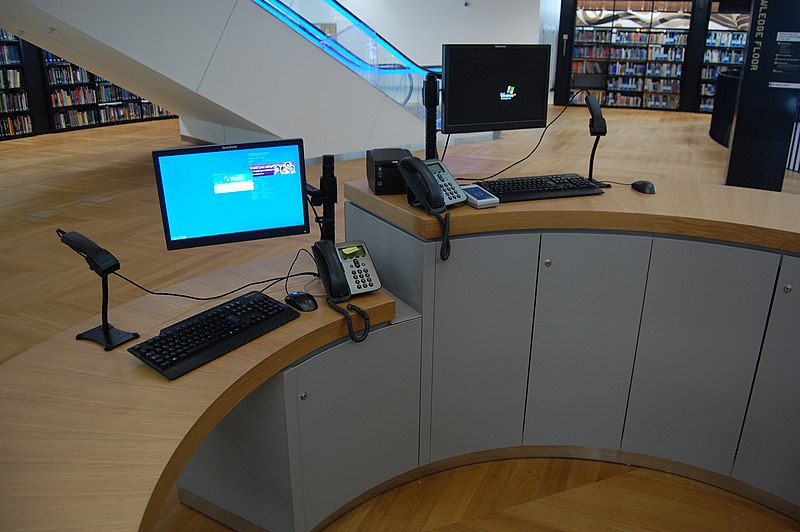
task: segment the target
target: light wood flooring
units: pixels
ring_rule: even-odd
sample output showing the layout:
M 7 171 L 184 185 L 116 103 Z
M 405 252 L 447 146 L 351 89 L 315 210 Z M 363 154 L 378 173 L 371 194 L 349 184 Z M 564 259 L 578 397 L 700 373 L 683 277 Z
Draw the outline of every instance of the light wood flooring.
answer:
M 182 146 L 176 119 L 45 135 L 0 142 L 0 334 L 0 364 L 60 331 L 100 313 L 100 280 L 79 256 L 58 241 L 55 228 L 78 231 L 112 252 L 122 262 L 121 272 L 155 291 L 207 272 L 310 245 L 319 234 L 170 252 L 165 250 L 150 156 L 152 149 Z M 511 529 L 577 530 L 620 529 L 720 530 L 800 530 L 800 524 L 742 498 L 684 478 L 643 469 L 589 461 L 554 459 L 519 459 L 467 466 L 426 477 L 372 499 L 331 526 L 331 530 L 488 530 Z M 612 109 L 605 111 L 610 133 L 600 141 L 595 168 L 595 178 L 625 182 L 653 177 L 723 183 L 728 151 L 708 138 L 709 115 Z M 584 108 L 571 108 L 550 129 L 536 154 L 503 175 L 524 175 L 570 171 L 586 174 L 592 141 L 587 129 L 588 114 Z M 482 178 L 529 154 L 541 131 L 505 132 L 499 140 L 449 146 L 444 163 L 457 176 Z M 174 497 L 164 510 L 163 530 L 220 530 L 218 524 L 177 503 Z M 110 281 L 110 323 L 125 329 L 125 316 L 115 314 L 113 307 L 142 295 L 139 290 L 114 277 Z M 336 173 L 340 181 L 364 179 L 364 159 L 336 162 Z M 784 191 L 800 193 L 798 174 L 787 173 Z M 317 165 L 307 171 L 311 182 L 316 183 L 321 171 Z M 344 237 L 340 201 L 336 235 Z

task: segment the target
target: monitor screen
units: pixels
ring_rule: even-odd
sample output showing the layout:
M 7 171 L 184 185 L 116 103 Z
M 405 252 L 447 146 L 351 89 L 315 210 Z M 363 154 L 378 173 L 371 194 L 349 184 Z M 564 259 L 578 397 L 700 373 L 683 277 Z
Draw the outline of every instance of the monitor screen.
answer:
M 281 236 L 309 233 L 309 222 L 306 204 L 306 182 L 303 143 L 300 139 L 283 140 L 225 145 L 211 145 L 154 151 L 153 156 L 157 187 L 167 247 L 169 250 Z
M 547 120 L 547 108 L 549 89 L 550 46 L 545 44 L 443 44 L 442 71 L 443 105 L 442 132 L 447 134 L 545 127 Z

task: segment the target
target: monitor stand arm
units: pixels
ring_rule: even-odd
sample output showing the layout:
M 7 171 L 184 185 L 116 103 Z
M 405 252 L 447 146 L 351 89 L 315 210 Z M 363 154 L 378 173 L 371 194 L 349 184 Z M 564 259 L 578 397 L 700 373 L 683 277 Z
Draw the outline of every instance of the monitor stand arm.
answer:
M 312 206 L 323 206 L 323 213 L 321 217 L 317 216 L 314 220 L 320 225 L 321 231 L 321 235 L 320 240 L 327 240 L 335 243 L 335 206 L 338 200 L 337 180 L 334 174 L 334 155 L 323 155 L 322 171 L 322 175 L 320 179 L 320 187 L 317 188 L 310 184 L 306 183 L 306 192 Z
M 423 85 L 423 101 L 425 109 L 425 158 L 429 160 L 432 159 L 438 159 L 437 144 L 437 129 L 436 125 L 437 115 L 437 109 L 439 101 L 439 92 L 437 74 L 430 72 L 426 76 Z

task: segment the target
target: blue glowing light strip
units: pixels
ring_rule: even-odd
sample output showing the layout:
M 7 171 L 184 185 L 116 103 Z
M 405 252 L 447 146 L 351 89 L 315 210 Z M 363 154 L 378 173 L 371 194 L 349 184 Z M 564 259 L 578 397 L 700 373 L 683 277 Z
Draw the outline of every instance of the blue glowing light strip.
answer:
M 360 29 L 366 34 L 374 38 L 382 47 L 388 51 L 409 69 L 414 73 L 424 76 L 429 72 L 427 70 L 417 65 L 389 43 L 376 32 L 364 23 L 343 6 L 335 0 L 325 0 L 326 3 L 349 20 L 352 24 Z
M 394 69 L 386 70 L 370 65 L 334 40 L 329 39 L 327 35 L 293 10 L 278 0 L 251 0 L 255 3 L 292 28 L 309 41 L 321 48 L 325 49 L 343 63 L 349 66 L 352 70 L 385 75 L 393 75 L 409 73 L 404 69 Z M 334 2 L 331 6 L 348 18 L 351 22 L 368 35 L 373 36 L 379 44 L 399 58 L 406 67 L 413 72 L 424 75 L 427 71 L 416 65 L 348 12 L 344 14 L 342 6 Z

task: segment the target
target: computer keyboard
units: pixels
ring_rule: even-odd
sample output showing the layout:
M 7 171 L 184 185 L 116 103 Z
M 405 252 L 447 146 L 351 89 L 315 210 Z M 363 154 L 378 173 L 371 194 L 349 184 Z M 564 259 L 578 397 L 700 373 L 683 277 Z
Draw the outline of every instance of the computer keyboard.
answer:
M 603 194 L 602 189 L 596 184 L 576 174 L 558 174 L 552 175 L 503 178 L 494 180 L 481 181 L 477 184 L 497 197 L 502 202 L 507 202 L 554 198 Z
M 128 351 L 170 380 L 175 379 L 269 332 L 300 316 L 297 311 L 262 293 L 253 291 L 235 298 L 161 330 L 159 335 L 129 348 Z

